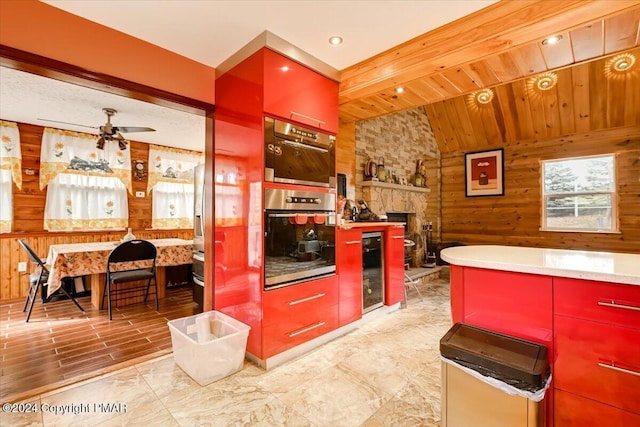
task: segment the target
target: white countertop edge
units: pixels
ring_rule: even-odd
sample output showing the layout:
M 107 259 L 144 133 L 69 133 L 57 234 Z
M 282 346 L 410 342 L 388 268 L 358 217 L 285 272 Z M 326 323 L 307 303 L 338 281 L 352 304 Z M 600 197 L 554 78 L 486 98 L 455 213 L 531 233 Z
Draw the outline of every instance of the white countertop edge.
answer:
M 534 274 L 635 285 L 640 285 L 640 254 L 617 253 L 539 248 L 512 246 L 474 245 L 450 247 L 442 250 L 440 255 L 442 259 L 454 265 Z

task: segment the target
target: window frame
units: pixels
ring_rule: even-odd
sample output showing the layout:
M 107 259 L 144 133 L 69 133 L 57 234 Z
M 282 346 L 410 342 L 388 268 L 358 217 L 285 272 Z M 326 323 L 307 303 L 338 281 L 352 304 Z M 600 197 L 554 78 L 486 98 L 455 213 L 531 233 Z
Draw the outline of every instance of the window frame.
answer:
M 540 165 L 541 178 L 540 182 L 541 188 L 541 222 L 540 231 L 551 232 L 568 232 L 606 234 L 619 234 L 618 203 L 619 205 L 616 163 L 617 157 L 615 153 L 602 154 L 541 160 Z M 567 192 L 545 193 L 545 165 L 551 163 L 588 159 L 592 158 L 611 158 L 612 162 L 612 191 L 581 191 Z M 548 226 L 547 205 L 547 199 L 550 197 L 565 197 L 602 195 L 610 195 L 611 199 L 611 228 L 568 228 Z

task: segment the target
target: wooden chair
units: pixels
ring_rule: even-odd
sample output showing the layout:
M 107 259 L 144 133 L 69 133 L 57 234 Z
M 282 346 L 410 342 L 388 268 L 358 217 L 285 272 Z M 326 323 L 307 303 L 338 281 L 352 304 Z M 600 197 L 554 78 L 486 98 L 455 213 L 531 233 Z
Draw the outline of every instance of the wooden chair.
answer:
M 156 274 L 156 266 L 157 248 L 151 242 L 144 240 L 137 239 L 121 243 L 115 248 L 110 253 L 107 264 L 104 289 L 101 301 L 101 309 L 103 309 L 105 297 L 108 302 L 108 307 L 109 319 L 112 320 L 112 297 L 117 301 L 126 298 L 118 297 L 121 295 L 128 295 L 139 293 L 145 289 L 144 300 L 146 303 L 152 283 L 155 290 L 155 304 L 156 312 L 158 309 L 158 296 Z M 145 266 L 126 270 L 122 270 L 118 267 L 121 263 L 138 262 L 142 262 L 146 261 Z M 148 282 L 143 286 L 132 286 L 118 289 L 118 285 L 125 283 L 145 280 Z
M 44 262 L 24 240 L 20 239 L 18 241 L 23 248 L 27 253 L 31 261 L 38 266 L 38 271 L 30 274 L 29 279 L 30 284 L 23 311 L 24 312 L 29 308 L 26 320 L 28 323 L 30 318 L 38 291 L 40 290 L 43 302 L 44 303 L 51 301 L 52 295 L 48 295 L 48 289 L 47 284 L 49 272 Z M 62 285 L 59 290 L 65 294 L 77 306 L 80 311 L 84 313 L 84 309 L 80 305 L 75 298 L 66 291 Z

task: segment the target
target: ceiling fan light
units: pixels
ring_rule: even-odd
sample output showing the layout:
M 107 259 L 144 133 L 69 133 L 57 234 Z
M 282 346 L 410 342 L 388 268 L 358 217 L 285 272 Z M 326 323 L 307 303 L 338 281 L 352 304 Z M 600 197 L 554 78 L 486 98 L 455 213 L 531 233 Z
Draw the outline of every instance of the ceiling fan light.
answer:
M 102 150 L 104 149 L 105 141 L 105 140 L 101 135 L 97 141 L 96 148 Z
M 119 139 L 118 141 L 118 145 L 120 150 L 125 150 L 127 147 L 126 141 L 123 139 Z

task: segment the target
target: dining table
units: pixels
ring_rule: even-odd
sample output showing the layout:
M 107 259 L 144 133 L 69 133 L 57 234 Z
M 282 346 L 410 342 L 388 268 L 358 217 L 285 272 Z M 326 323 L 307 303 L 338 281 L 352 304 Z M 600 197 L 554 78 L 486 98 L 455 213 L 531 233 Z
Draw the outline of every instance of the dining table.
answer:
M 47 265 L 49 269 L 48 286 L 48 296 L 60 289 L 64 278 L 73 278 L 83 276 L 87 276 L 89 282 L 87 288 L 91 289 L 91 303 L 95 308 L 100 309 L 108 258 L 111 252 L 122 241 L 110 241 L 106 242 L 95 242 L 60 244 L 54 244 L 50 246 L 47 258 Z M 193 241 L 175 238 L 167 238 L 163 239 L 148 239 L 157 247 L 156 268 L 156 282 L 158 289 L 158 299 L 164 298 L 166 286 L 166 267 L 192 264 L 193 250 Z M 129 263 L 121 263 L 118 269 L 125 269 L 141 267 L 140 262 L 133 262 Z

